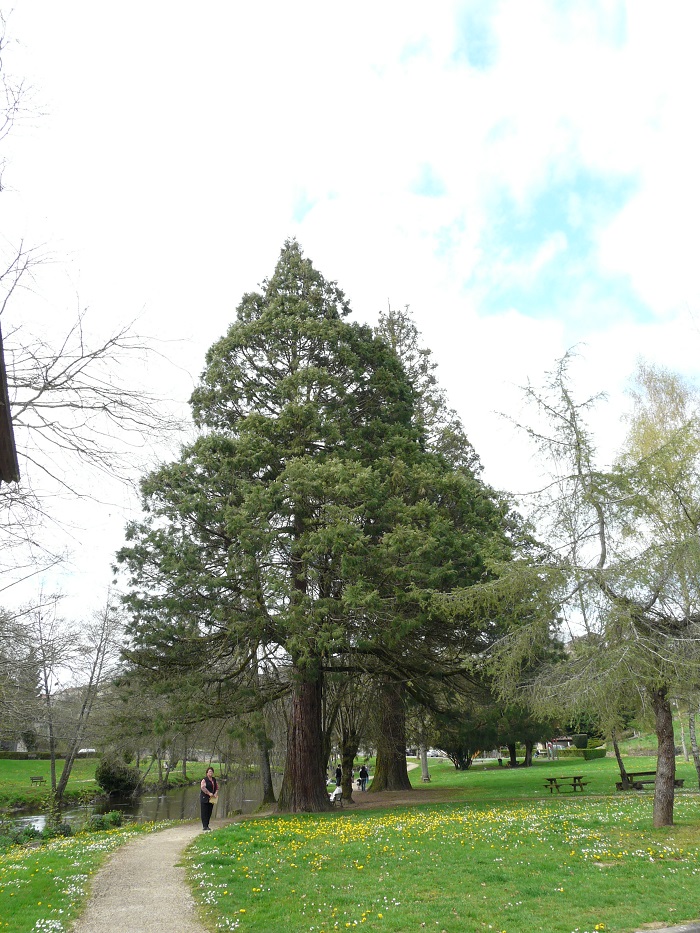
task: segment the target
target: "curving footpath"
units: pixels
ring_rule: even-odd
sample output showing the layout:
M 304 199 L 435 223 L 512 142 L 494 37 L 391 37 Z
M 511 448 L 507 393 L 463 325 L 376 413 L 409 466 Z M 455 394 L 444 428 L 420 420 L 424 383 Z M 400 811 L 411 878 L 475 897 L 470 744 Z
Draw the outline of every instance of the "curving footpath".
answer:
M 73 933 L 166 933 L 208 933 L 198 920 L 194 901 L 185 883 L 185 869 L 177 864 L 186 846 L 202 831 L 200 826 L 194 823 L 156 832 L 133 840 L 116 851 L 96 875 L 86 909 L 72 929 Z

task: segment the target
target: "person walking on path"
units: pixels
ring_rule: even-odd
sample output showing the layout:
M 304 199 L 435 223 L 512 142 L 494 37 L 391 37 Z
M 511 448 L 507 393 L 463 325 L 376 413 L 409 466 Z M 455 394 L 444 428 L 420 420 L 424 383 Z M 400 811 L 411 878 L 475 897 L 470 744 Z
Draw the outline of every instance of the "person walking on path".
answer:
M 200 783 L 200 806 L 202 826 L 204 831 L 210 831 L 209 825 L 212 814 L 214 804 L 217 798 L 218 787 L 213 768 L 209 767 L 206 772 L 205 776 Z
M 360 788 L 362 792 L 366 791 L 366 785 L 369 775 L 368 771 L 364 763 L 359 770 L 359 778 Z
M 336 785 L 340 786 L 342 782 L 342 769 L 340 764 L 338 764 L 335 771 L 335 775 Z

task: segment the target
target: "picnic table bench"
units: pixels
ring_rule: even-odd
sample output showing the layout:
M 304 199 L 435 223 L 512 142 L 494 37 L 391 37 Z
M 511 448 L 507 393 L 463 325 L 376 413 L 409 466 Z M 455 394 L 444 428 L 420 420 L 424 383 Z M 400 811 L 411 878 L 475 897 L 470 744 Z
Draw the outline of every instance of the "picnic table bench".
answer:
M 548 777 L 544 786 L 549 789 L 551 795 L 555 789 L 559 794 L 562 788 L 571 788 L 574 793 L 578 790 L 582 791 L 588 782 L 583 780 L 583 776 L 578 775 L 574 776 L 568 776 Z
M 45 777 L 41 776 L 30 776 L 30 781 L 32 785 L 37 785 L 41 784 L 46 783 Z
M 627 777 L 628 781 L 626 787 L 623 781 L 616 782 L 616 787 L 618 790 L 631 789 L 629 788 L 641 790 L 647 784 L 655 784 L 656 778 L 656 771 L 644 771 L 640 772 L 627 772 Z M 684 779 L 674 779 L 674 787 L 684 787 Z

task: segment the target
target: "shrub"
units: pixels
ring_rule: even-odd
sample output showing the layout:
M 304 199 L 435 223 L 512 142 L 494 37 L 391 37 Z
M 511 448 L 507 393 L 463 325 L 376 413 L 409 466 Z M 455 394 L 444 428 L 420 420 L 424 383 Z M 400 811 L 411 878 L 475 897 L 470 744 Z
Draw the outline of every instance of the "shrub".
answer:
M 22 845 L 36 840 L 41 838 L 42 833 L 31 825 L 20 827 L 9 821 L 2 820 L 0 823 L 0 850 L 8 848 L 13 845 Z
M 68 837 L 73 835 L 73 829 L 70 824 L 63 822 L 62 823 L 46 826 L 40 835 L 43 840 L 49 840 L 58 837 Z
M 557 756 L 561 759 L 568 758 L 581 758 L 585 757 L 584 750 L 574 747 L 570 747 L 561 749 L 556 752 Z
M 83 826 L 83 830 L 86 832 L 94 832 L 103 831 L 108 828 L 104 814 L 92 814 L 86 821 Z
M 139 770 L 126 764 L 121 759 L 110 756 L 104 756 L 95 770 L 95 779 L 98 784 L 106 793 L 111 794 L 117 793 L 126 795 L 133 794 L 139 787 L 141 780 L 141 775 Z
M 579 733 L 574 735 L 572 737 L 575 748 L 580 749 L 586 749 L 588 742 L 588 734 Z
M 103 831 L 119 827 L 123 824 L 123 815 L 121 811 L 117 810 L 113 810 L 103 814 L 99 814 L 95 813 L 90 816 L 83 827 L 84 831 L 91 832 Z
M 589 748 L 583 751 L 584 756 L 585 760 L 592 760 L 600 758 L 606 758 L 607 752 L 605 748 Z

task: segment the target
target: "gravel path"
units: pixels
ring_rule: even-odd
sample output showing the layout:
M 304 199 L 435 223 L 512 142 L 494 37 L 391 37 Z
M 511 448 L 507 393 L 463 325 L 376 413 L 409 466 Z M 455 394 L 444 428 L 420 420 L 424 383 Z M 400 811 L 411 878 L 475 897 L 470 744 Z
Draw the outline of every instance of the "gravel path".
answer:
M 96 875 L 86 910 L 73 927 L 73 933 L 172 933 L 208 933 L 197 919 L 193 900 L 185 883 L 185 869 L 177 865 L 184 849 L 202 830 L 199 824 L 188 824 L 138 837 L 115 852 Z

